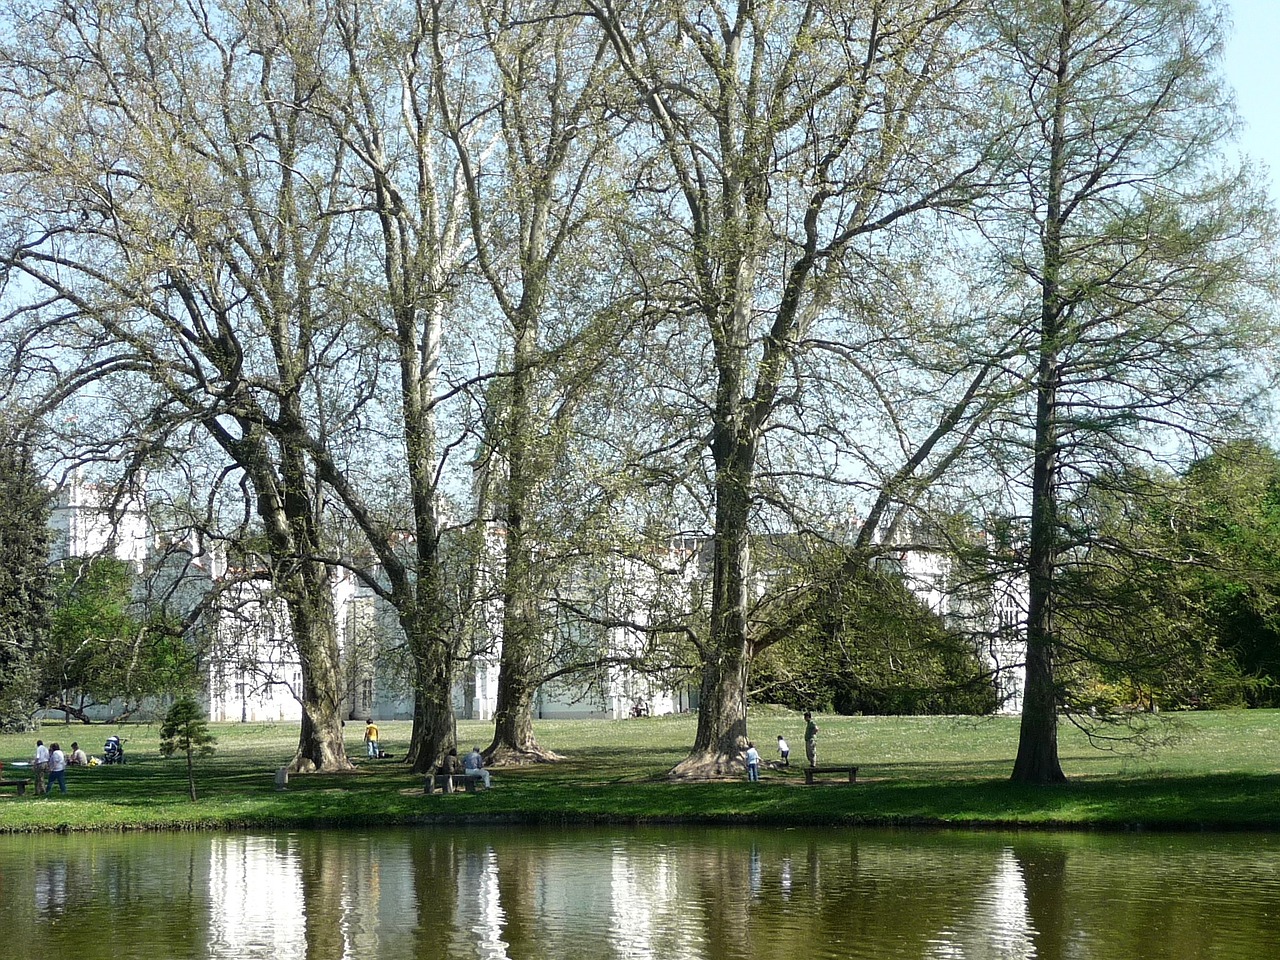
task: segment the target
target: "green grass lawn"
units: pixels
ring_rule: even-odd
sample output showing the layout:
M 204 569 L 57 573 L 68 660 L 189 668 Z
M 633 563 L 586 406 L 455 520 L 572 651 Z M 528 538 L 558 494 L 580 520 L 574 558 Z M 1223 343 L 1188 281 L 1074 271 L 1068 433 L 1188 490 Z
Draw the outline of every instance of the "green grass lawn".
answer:
M 617 721 L 540 721 L 535 726 L 541 744 L 565 756 L 563 763 L 494 770 L 495 790 L 473 794 L 423 796 L 421 780 L 397 760 L 363 761 L 362 724 L 348 723 L 348 749 L 359 765 L 352 773 L 293 777 L 286 792 L 273 790 L 273 771 L 291 757 L 298 731 L 291 725 L 213 724 L 219 747 L 213 756 L 197 759 L 198 803 L 189 802 L 184 760 L 160 758 L 158 725 L 100 726 L 46 724 L 37 735 L 0 736 L 6 778 L 17 772 L 10 763 L 31 758 L 36 737 L 68 747 L 72 739 L 97 755 L 108 732 L 126 737 L 127 765 L 70 770 L 68 797 L 18 797 L 10 787 L 0 792 L 0 831 L 111 829 L 259 828 L 408 823 L 438 818 L 525 822 L 686 820 L 700 822 L 932 824 L 952 826 L 1214 828 L 1280 829 L 1280 775 L 1275 754 L 1280 735 L 1280 710 L 1184 714 L 1161 722 L 1175 738 L 1168 745 L 1140 750 L 1124 744 L 1101 750 L 1068 723 L 1061 730 L 1060 751 L 1069 784 L 1031 789 L 1008 783 L 1017 739 L 1017 718 L 819 717 L 822 764 L 858 763 L 861 783 L 852 786 L 831 781 L 806 788 L 796 757 L 803 763 L 802 722 L 794 712 L 763 708 L 752 713 L 752 735 L 766 760 L 776 759 L 775 736 L 785 734 L 794 748 L 791 770 L 765 769 L 760 784 L 748 784 L 740 774 L 714 783 L 669 783 L 662 775 L 688 752 L 696 719 L 686 716 Z M 403 756 L 409 723 L 380 723 L 384 750 Z M 459 722 L 460 746 L 487 745 L 492 731 L 489 723 Z

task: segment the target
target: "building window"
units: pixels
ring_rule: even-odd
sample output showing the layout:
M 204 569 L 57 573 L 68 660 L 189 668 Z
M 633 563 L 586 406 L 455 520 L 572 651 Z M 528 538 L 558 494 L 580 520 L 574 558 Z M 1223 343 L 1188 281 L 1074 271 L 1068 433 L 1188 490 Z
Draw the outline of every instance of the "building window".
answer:
M 362 680 L 361 691 L 361 701 L 363 710 L 367 710 L 372 707 L 373 699 L 373 683 L 372 678 L 366 678 Z

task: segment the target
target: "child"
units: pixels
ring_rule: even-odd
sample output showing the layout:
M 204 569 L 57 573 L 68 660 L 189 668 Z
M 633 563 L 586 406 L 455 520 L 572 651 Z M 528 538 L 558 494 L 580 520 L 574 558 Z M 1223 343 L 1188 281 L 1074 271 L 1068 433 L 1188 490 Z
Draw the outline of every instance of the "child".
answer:
M 777 745 L 782 764 L 789 767 L 789 745 L 782 735 L 778 735 L 777 740 Z
M 758 752 L 753 743 L 748 740 L 746 755 L 746 762 L 749 782 L 758 782 L 759 778 L 759 773 L 760 757 Z

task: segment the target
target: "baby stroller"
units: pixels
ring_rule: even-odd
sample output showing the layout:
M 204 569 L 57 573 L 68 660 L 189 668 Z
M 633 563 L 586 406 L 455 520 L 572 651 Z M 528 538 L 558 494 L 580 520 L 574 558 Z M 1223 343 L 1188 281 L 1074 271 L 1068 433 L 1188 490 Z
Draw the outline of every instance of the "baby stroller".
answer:
M 125 758 L 122 742 L 117 735 L 112 735 L 107 738 L 103 748 L 104 756 L 104 763 L 109 764 L 124 764 Z

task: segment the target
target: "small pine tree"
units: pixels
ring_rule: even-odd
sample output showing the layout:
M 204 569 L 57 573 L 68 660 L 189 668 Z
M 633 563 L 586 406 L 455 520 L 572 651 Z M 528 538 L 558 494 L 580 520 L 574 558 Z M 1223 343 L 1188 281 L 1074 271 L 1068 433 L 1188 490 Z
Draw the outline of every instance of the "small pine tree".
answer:
M 206 756 L 214 751 L 217 738 L 209 731 L 203 710 L 193 698 L 187 696 L 177 699 L 167 712 L 161 728 L 161 753 L 167 757 L 180 749 L 186 753 L 190 798 L 194 803 L 197 799 L 194 777 L 193 755 L 198 752 Z

